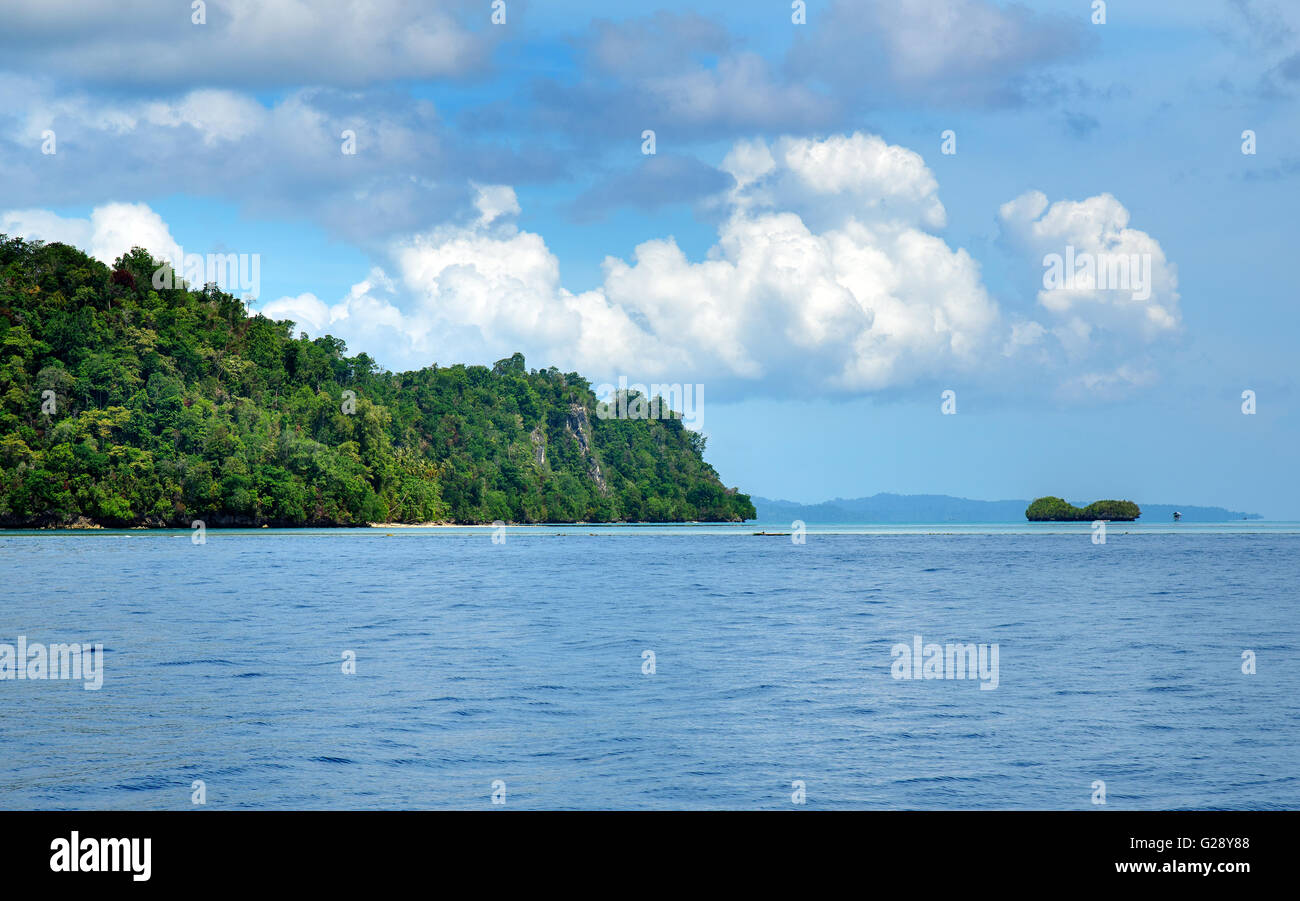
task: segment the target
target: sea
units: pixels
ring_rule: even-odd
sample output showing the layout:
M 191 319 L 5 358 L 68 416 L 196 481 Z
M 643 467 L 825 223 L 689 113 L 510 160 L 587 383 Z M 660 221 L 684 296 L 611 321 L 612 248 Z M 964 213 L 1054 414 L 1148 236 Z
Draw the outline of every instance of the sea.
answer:
M 1300 523 L 1250 523 L 1082 524 L 931 524 L 794 528 L 788 523 L 514 527 L 0 532 L 0 809 L 1300 809 Z M 82 645 L 60 657 L 50 645 Z

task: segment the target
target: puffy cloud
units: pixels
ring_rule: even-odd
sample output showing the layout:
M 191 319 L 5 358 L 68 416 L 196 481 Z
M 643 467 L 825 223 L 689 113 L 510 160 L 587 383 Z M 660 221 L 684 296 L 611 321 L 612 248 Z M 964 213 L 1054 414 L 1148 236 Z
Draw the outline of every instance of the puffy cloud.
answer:
M 503 185 L 480 185 L 474 184 L 477 194 L 474 204 L 479 213 L 478 221 L 480 225 L 489 225 L 501 218 L 517 216 L 521 211 L 515 191 L 512 187 Z
M 611 301 L 640 311 L 666 342 L 691 350 L 693 364 L 715 378 L 761 380 L 766 390 L 778 394 L 827 389 L 850 392 L 883 389 L 975 366 L 998 318 L 997 308 L 980 284 L 977 264 L 963 251 L 952 251 L 941 239 L 904 225 L 871 226 L 855 222 L 819 234 L 792 212 L 736 213 L 722 228 L 719 242 L 704 261 L 691 263 L 671 239 L 647 242 L 636 248 L 634 264 L 608 261 L 605 289 Z
M 945 219 L 934 176 L 916 154 L 870 135 L 852 134 L 818 140 L 787 138 L 737 143 L 722 165 L 735 181 L 717 200 L 722 213 L 716 243 L 702 259 L 690 259 L 671 236 L 645 241 L 626 259 L 606 257 L 601 285 L 576 294 L 563 285 L 559 261 L 541 235 L 518 228 L 519 202 L 511 186 L 474 184 L 473 215 L 390 242 L 380 253 L 384 261 L 337 302 L 327 302 L 310 293 L 276 299 L 260 308 L 267 316 L 292 319 L 311 334 L 332 333 L 396 369 L 462 361 L 486 363 L 521 350 L 536 364 L 579 370 L 593 379 L 709 383 L 714 396 L 840 394 L 887 391 L 956 377 L 985 380 L 1029 370 L 1046 387 L 1059 375 L 1063 396 L 1117 395 L 1154 379 L 1153 366 L 1124 355 L 1122 338 L 1154 339 L 1177 328 L 1175 275 L 1154 238 L 1128 227 L 1128 211 L 1110 195 L 1050 204 L 1042 193 L 1028 192 L 1001 207 L 1006 236 L 1036 255 L 1073 246 L 1081 253 L 1151 254 L 1151 296 L 1086 286 L 1040 295 L 1040 321 L 1002 312 L 985 288 L 977 261 L 932 232 Z M 97 208 L 88 220 L 67 220 L 37 210 L 0 214 L 9 231 L 45 234 L 111 254 L 141 243 L 157 253 L 173 242 L 164 222 L 142 204 Z M 1025 268 L 1041 278 L 1041 266 L 1031 257 Z
M 1043 266 L 1037 301 L 1059 323 L 1055 333 L 1075 356 L 1084 352 L 1094 339 L 1093 329 L 1104 329 L 1111 339 L 1135 334 L 1147 341 L 1177 331 L 1181 325 L 1176 267 L 1168 261 L 1159 242 L 1148 233 L 1129 227 L 1130 213 L 1112 194 L 1102 194 L 1079 201 L 1062 200 L 1051 204 L 1042 192 L 1030 191 L 1002 205 L 999 215 L 1003 233 L 1032 260 L 1040 260 Z
M 621 373 L 671 381 L 694 379 L 754 386 L 773 394 L 797 394 L 811 389 L 850 392 L 888 388 L 951 371 L 976 369 L 987 351 L 1001 346 L 998 308 L 984 289 L 975 260 L 924 230 L 944 221 L 934 178 L 917 155 L 872 136 L 854 134 L 817 141 L 794 139 L 737 145 L 723 166 L 737 180 L 717 242 L 704 260 L 691 261 L 670 237 L 637 245 L 630 262 L 607 257 L 603 284 L 596 290 L 574 295 L 562 286 L 558 262 L 541 237 L 506 224 L 437 229 L 402 243 L 395 253 L 398 280 L 416 301 L 406 320 L 414 341 L 429 348 L 455 334 L 463 357 L 466 335 L 486 360 L 517 350 L 600 375 Z
M 50 211 L 38 209 L 12 210 L 0 214 L 0 233 L 12 236 L 20 236 L 32 241 L 39 240 L 49 243 L 59 242 L 89 250 L 91 246 L 91 222 L 87 219 L 65 218 Z
M 654 339 L 598 292 L 573 293 L 561 286 L 559 262 L 539 235 L 519 230 L 511 219 L 520 211 L 514 192 L 509 186 L 479 184 L 475 203 L 481 216 L 464 225 L 447 224 L 393 243 L 387 254 L 392 276 L 377 268 L 337 303 L 327 304 L 312 294 L 278 298 L 258 310 L 271 318 L 290 318 L 314 336 L 329 332 L 343 339 L 355 350 L 367 350 L 394 368 L 420 367 L 435 363 L 490 361 L 523 349 L 532 359 L 566 367 L 614 371 L 622 360 L 646 360 Z M 679 356 L 672 360 L 679 368 L 686 361 Z
M 290 320 L 312 334 L 321 335 L 337 322 L 348 318 L 347 301 L 342 302 L 331 307 L 311 293 L 307 292 L 294 297 L 283 297 L 263 305 L 258 311 L 266 317 L 277 320 Z
M 559 262 L 540 235 L 517 229 L 506 211 L 518 210 L 513 192 L 499 186 L 478 186 L 481 218 L 467 225 L 446 225 L 399 242 L 391 250 L 393 280 L 406 300 L 399 315 L 391 304 L 382 307 L 397 334 L 383 345 L 391 352 L 398 347 L 404 364 L 470 359 L 489 361 L 521 349 L 530 357 L 604 378 L 620 374 L 660 381 L 707 381 L 789 396 L 810 391 L 855 392 L 885 389 L 956 370 L 971 371 L 1001 345 L 998 308 L 982 286 L 976 261 L 924 229 L 944 220 L 934 177 L 915 154 L 871 136 L 853 134 L 815 141 L 793 139 L 738 145 L 725 163 L 739 184 L 726 195 L 727 212 L 715 245 L 704 260 L 691 261 L 671 237 L 638 244 L 630 261 L 608 257 L 599 289 L 575 294 L 562 285 Z M 280 300 L 264 309 L 335 331 L 359 347 L 353 330 L 361 320 L 355 295 L 329 308 L 313 297 Z
M 431 360 L 494 359 L 521 349 L 559 365 L 594 368 L 607 371 L 621 360 L 652 361 L 663 349 L 622 310 L 609 304 L 600 292 L 573 293 L 561 286 L 559 262 L 540 237 L 494 217 L 492 221 L 481 219 L 466 227 L 444 226 L 400 242 L 391 251 L 398 281 L 411 300 L 406 318 L 407 336 L 414 351 L 423 351 Z M 481 187 L 480 204 L 489 204 L 482 198 L 492 190 Z
M 348 295 L 335 304 L 327 304 L 310 292 L 293 297 L 282 297 L 262 305 L 256 312 L 276 320 L 292 320 L 300 330 L 315 336 L 330 334 L 346 339 L 353 352 L 367 352 L 388 362 L 402 361 L 411 366 L 421 366 L 419 350 L 412 339 L 413 325 L 391 299 L 395 286 L 382 270 L 374 268 L 366 279 L 351 286 Z
M 819 139 L 782 137 L 770 147 L 763 141 L 739 142 L 724 160 L 722 167 L 736 178 L 738 188 L 732 201 L 744 207 L 761 206 L 791 209 L 815 224 L 840 224 L 848 220 L 869 221 L 901 221 L 939 229 L 946 225 L 946 213 L 937 195 L 939 185 L 919 154 L 904 147 L 889 144 L 876 135 L 856 133 Z
M 1003 313 L 983 285 L 978 262 L 931 231 L 946 220 L 934 176 L 915 153 L 867 134 L 738 142 L 721 165 L 736 183 L 718 199 L 723 214 L 716 244 L 699 260 L 690 259 L 670 236 L 643 242 L 628 259 L 607 257 L 600 287 L 577 295 L 563 287 L 559 263 L 540 235 L 517 229 L 507 214 L 487 216 L 468 226 L 444 226 L 400 242 L 392 254 L 398 295 L 405 295 L 403 333 L 423 364 L 435 359 L 496 359 L 514 351 L 602 378 L 623 373 L 647 380 L 707 380 L 721 389 L 782 395 L 881 391 L 952 376 L 992 378 L 1006 367 L 1029 367 L 1044 376 L 1061 371 L 1061 347 L 1072 362 L 1062 376 L 1066 393 L 1115 393 L 1148 384 L 1154 370 L 1122 357 L 1129 337 L 1149 342 L 1178 328 L 1176 276 L 1155 238 L 1129 227 L 1127 210 L 1110 195 L 1054 204 L 1031 192 L 1003 206 L 1003 230 L 1036 254 L 1025 268 L 1040 279 L 1042 253 L 1069 245 L 1081 253 L 1135 254 L 1151 258 L 1150 296 L 1088 286 L 1042 295 L 1043 321 Z M 495 189 L 480 189 L 480 206 L 515 206 L 488 201 Z M 1092 360 L 1091 375 L 1079 376 L 1078 360 Z
M 92 256 L 111 266 L 120 255 L 137 246 L 143 247 L 159 259 L 176 255 L 177 245 L 163 219 L 145 204 L 111 203 L 94 208 L 89 219 L 65 218 L 45 210 L 14 210 L 0 213 L 0 233 L 36 240 L 65 243 L 85 250 Z

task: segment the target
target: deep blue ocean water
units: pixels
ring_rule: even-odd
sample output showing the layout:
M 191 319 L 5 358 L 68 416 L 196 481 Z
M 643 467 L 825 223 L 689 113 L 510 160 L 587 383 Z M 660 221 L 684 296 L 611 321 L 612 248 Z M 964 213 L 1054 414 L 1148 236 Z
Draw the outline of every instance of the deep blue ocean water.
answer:
M 487 808 L 499 779 L 509 808 L 792 808 L 793 782 L 804 782 L 807 808 L 1095 808 L 1093 782 L 1103 780 L 1109 808 L 1300 808 L 1300 528 L 1251 524 L 1165 528 L 1111 525 L 1106 545 L 1093 544 L 1087 527 L 895 527 L 810 533 L 805 544 L 750 534 L 762 526 L 511 529 L 494 545 L 490 529 L 209 531 L 202 546 L 182 532 L 0 534 L 0 642 L 103 642 L 104 687 L 90 692 L 74 681 L 0 681 L 0 808 L 190 808 L 193 780 L 204 780 L 209 808 Z M 999 645 L 998 688 L 982 691 L 978 680 L 895 680 L 891 648 L 920 634 L 927 641 Z M 1256 674 L 1242 674 L 1242 651 L 1256 653 Z M 356 674 L 342 673 L 343 652 L 356 652 Z M 646 649 L 655 654 L 655 673 L 642 673 Z

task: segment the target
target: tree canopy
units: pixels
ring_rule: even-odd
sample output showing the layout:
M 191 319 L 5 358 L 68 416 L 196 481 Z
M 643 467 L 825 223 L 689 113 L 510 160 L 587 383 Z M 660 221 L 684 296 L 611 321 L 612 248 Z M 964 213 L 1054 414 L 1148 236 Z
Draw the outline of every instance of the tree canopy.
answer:
M 211 285 L 154 288 L 153 275 L 163 264 L 138 248 L 120 258 L 113 270 L 71 246 L 0 237 L 0 525 L 29 527 L 92 523 L 110 526 L 186 526 L 198 518 L 210 525 L 355 525 L 378 521 L 404 522 L 735 521 L 756 516 L 748 496 L 726 488 L 703 456 L 705 439 L 673 416 L 657 419 L 600 419 L 589 382 L 576 373 L 527 369 L 521 353 L 487 366 L 437 366 L 391 374 L 364 353 L 349 356 L 341 339 L 293 334 L 294 323 L 250 314 L 241 301 Z
M 1137 504 L 1126 500 L 1098 500 L 1083 508 L 1077 507 L 1058 497 L 1048 496 L 1038 498 L 1032 502 L 1026 510 L 1026 518 L 1030 521 L 1134 521 L 1142 514 Z

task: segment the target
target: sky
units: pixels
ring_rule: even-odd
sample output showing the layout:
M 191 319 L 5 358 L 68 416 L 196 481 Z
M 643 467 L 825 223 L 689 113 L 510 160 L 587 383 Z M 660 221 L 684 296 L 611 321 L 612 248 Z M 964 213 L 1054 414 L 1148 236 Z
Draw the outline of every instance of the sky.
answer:
M 1150 503 L 1205 504 L 1300 521 L 1300 397 L 1296 389 L 1295 201 L 1300 195 L 1300 5 L 1279 0 L 1043 0 L 1025 5 L 982 0 L 818 0 L 756 3 L 211 0 L 45 0 L 0 8 L 0 233 L 74 244 L 108 263 L 135 245 L 167 258 L 247 253 L 258 277 L 228 287 L 257 311 L 312 335 L 333 334 L 393 371 L 457 363 L 490 364 L 519 350 L 531 367 L 579 371 L 593 383 L 701 385 L 706 454 L 725 482 L 751 494 L 807 502 L 887 491 L 1001 499 L 1058 495 L 1079 503 L 1112 496 Z

